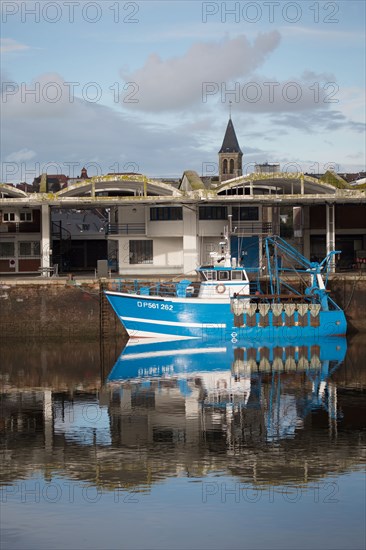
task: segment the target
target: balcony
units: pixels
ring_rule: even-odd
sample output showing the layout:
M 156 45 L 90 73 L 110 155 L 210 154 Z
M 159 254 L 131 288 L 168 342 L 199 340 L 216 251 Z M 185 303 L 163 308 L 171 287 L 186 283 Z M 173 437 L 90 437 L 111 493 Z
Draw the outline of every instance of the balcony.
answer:
M 258 221 L 248 222 L 232 221 L 232 229 L 231 234 L 239 236 L 268 235 L 272 235 L 273 231 L 272 222 L 262 222 Z
M 18 222 L 4 222 L 0 224 L 0 233 L 17 233 L 15 234 L 22 233 L 39 233 L 41 230 L 39 222 L 22 222 L 16 221 Z
M 127 223 L 123 224 L 109 223 L 106 228 L 106 235 L 146 235 L 146 228 L 145 223 Z

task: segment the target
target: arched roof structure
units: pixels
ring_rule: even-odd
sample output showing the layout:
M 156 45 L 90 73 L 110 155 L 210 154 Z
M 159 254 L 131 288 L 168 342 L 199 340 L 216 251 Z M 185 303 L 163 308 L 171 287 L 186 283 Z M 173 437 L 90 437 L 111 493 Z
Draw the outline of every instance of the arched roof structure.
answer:
M 99 176 L 93 177 L 69 186 L 58 191 L 55 195 L 60 198 L 67 197 L 72 197 L 95 196 L 107 194 L 111 196 L 121 195 L 134 196 L 167 196 L 178 197 L 182 195 L 181 191 L 170 185 L 147 177 L 139 174 L 129 175 L 125 174 L 121 175 L 113 174 L 114 175 Z
M 297 173 L 280 172 L 276 173 L 260 173 L 250 174 L 225 181 L 215 189 L 218 195 L 235 194 L 247 194 L 244 190 L 249 189 L 251 194 L 283 194 L 287 195 L 300 194 L 335 194 L 337 190 L 333 185 L 325 183 L 314 177 Z
M 17 187 L 11 185 L 0 183 L 0 198 L 27 198 L 29 194 L 22 190 Z

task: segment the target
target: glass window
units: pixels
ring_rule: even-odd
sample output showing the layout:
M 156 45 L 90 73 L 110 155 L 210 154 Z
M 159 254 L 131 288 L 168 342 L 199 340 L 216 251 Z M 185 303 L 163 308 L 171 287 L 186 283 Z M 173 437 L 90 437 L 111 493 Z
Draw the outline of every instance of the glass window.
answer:
M 153 240 L 129 240 L 129 264 L 153 264 Z
M 0 257 L 13 257 L 15 252 L 14 243 L 12 242 L 0 242 Z
M 150 209 L 150 221 L 174 221 L 183 219 L 182 211 L 182 207 L 154 207 Z
M 223 206 L 200 206 L 199 209 L 199 219 L 202 220 L 226 220 L 227 218 L 227 207 Z
M 216 280 L 216 272 L 212 271 L 204 271 L 203 274 L 206 280 Z
M 19 242 L 19 255 L 22 256 L 39 256 L 40 254 L 40 242 L 38 241 L 21 241 L 23 242 Z
M 28 211 L 22 211 L 24 212 L 20 212 L 20 221 L 32 222 L 32 212 Z
M 230 279 L 230 275 L 228 271 L 219 271 L 218 273 L 219 277 L 218 275 L 219 280 L 228 280 Z
M 257 221 L 259 218 L 259 208 L 257 207 L 233 207 L 232 209 L 233 221 Z
M 31 241 L 27 241 L 23 242 L 19 242 L 19 255 L 22 256 L 31 256 L 32 254 L 32 245 Z
M 232 271 L 232 279 L 235 280 L 241 280 L 242 278 L 242 271 Z
M 3 218 L 4 222 L 11 222 L 15 221 L 15 213 L 13 212 L 4 212 L 3 214 Z

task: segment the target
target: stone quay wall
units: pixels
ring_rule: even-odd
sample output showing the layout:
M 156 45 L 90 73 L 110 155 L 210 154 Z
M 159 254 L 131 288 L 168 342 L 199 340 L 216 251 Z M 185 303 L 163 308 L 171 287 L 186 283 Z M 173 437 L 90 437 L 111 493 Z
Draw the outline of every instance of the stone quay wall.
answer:
M 39 278 L 28 279 L 0 278 L 0 339 L 21 339 L 36 338 L 50 340 L 64 339 L 93 341 L 101 337 L 108 338 L 125 337 L 126 333 L 103 294 L 102 287 L 110 288 L 114 280 L 105 280 L 101 281 L 96 279 L 80 280 L 61 278 Z M 353 274 L 337 274 L 331 277 L 328 286 L 334 299 L 346 312 L 349 333 L 366 332 L 366 275 L 359 273 Z
M 111 308 L 102 295 L 100 282 L 96 280 L 80 282 L 71 279 L 53 278 L 47 280 L 39 278 L 39 280 L 0 280 L 0 339 L 7 338 L 23 339 L 36 338 L 47 340 L 85 340 L 94 341 L 100 338 L 102 332 L 111 337 L 121 336 L 125 331 Z M 101 300 L 105 301 L 101 310 Z

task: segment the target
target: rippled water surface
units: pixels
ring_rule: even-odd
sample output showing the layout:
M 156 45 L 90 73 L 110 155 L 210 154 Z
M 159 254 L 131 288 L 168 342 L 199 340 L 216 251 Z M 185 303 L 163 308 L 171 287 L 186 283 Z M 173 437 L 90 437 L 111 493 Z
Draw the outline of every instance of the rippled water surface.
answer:
M 365 435 L 366 339 L 361 336 L 349 341 L 335 339 L 330 342 L 263 344 L 255 346 L 242 342 L 130 343 L 125 347 L 124 342 L 44 344 L 18 341 L 0 346 L 1 368 L 1 548 L 8 549 L 221 549 L 365 549 Z

